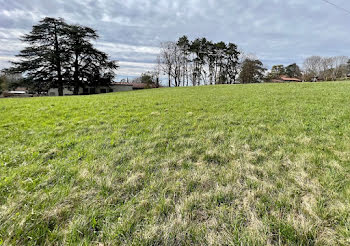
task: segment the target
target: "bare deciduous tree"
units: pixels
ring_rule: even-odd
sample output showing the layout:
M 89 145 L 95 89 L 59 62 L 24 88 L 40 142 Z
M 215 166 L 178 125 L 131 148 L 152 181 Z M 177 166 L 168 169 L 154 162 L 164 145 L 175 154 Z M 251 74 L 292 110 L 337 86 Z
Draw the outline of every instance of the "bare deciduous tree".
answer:
M 348 72 L 347 61 L 348 63 L 349 58 L 345 56 L 325 57 L 316 56 L 312 56 L 307 58 L 304 62 L 303 66 L 304 70 L 303 79 L 306 81 L 312 81 L 313 78 L 318 77 L 318 78 L 326 81 L 331 80 L 335 80 L 346 77 Z
M 168 86 L 171 87 L 172 69 L 173 71 L 174 63 L 173 53 L 172 51 L 174 45 L 176 45 L 172 42 L 165 42 L 161 44 L 161 50 L 159 59 L 160 63 L 159 63 L 162 70 L 168 77 Z

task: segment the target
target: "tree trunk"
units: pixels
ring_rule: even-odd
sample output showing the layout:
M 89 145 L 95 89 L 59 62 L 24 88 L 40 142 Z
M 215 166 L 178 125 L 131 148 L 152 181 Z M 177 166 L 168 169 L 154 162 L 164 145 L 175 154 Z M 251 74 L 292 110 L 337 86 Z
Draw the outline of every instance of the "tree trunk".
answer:
M 189 81 L 188 68 L 188 64 L 186 60 L 186 84 L 187 88 L 189 85 Z
M 186 73 L 185 62 L 183 65 L 182 77 L 183 83 L 183 87 L 185 87 L 185 79 Z
M 59 44 L 57 34 L 57 27 L 55 24 L 54 28 L 55 30 L 54 34 L 55 38 L 55 52 L 56 66 L 58 79 L 57 84 L 58 82 L 58 92 L 59 96 L 63 96 L 63 81 L 62 76 L 61 59 L 60 55 Z
M 168 86 L 171 87 L 171 75 L 169 71 L 168 76 Z
M 76 54 L 75 56 L 74 67 L 74 89 L 73 93 L 74 95 L 78 95 L 79 93 L 79 67 L 78 56 L 80 55 Z

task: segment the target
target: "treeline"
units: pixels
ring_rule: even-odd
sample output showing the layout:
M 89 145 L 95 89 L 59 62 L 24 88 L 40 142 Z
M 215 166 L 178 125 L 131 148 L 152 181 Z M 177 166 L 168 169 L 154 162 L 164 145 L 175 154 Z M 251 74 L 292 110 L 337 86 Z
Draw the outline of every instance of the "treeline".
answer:
M 198 38 L 192 41 L 190 41 L 185 35 L 176 42 L 166 42 L 161 44 L 161 51 L 158 60 L 160 71 L 167 75 L 169 88 L 172 84 L 175 86 L 195 86 L 203 84 L 231 84 L 236 82 L 239 68 L 239 59 L 240 53 L 236 44 L 220 42 L 216 43 L 209 41 L 205 38 Z
M 68 24 L 62 19 L 58 19 L 46 17 L 40 21 L 40 23 L 34 26 L 29 34 L 23 36 L 21 40 L 28 45 L 17 55 L 19 62 L 13 62 L 11 68 L 4 70 L 5 74 L 25 74 L 24 84 L 39 93 L 47 90 L 51 87 L 58 88 L 59 95 L 62 96 L 64 86 L 70 86 L 74 87 L 74 94 L 78 94 L 80 88 L 88 85 L 95 86 L 103 84 L 110 84 L 113 80 L 115 75 L 115 71 L 118 67 L 116 62 L 110 60 L 107 54 L 98 50 L 93 46 L 92 42 L 98 38 L 96 31 L 88 27 Z
M 155 74 L 162 74 L 167 76 L 167 83 L 169 87 L 206 85 L 221 84 L 248 83 L 254 83 L 267 82 L 279 78 L 284 75 L 291 77 L 302 78 L 302 71 L 296 63 L 292 64 L 286 67 L 279 65 L 273 66 L 269 73 L 261 61 L 253 56 L 248 56 L 238 49 L 237 45 L 233 43 L 217 42 L 217 43 L 210 41 L 205 38 L 200 38 L 190 41 L 187 36 L 183 36 L 175 42 L 166 42 L 161 44 L 160 50 L 160 54 L 157 61 L 158 65 L 157 69 L 150 73 Z
M 341 79 L 345 79 L 349 76 L 350 72 L 350 62 L 349 57 L 345 56 L 326 57 L 316 56 L 312 56 L 307 58 L 304 62 L 303 67 L 303 74 L 302 76 L 304 81 L 311 81 L 316 79 L 326 81 L 335 81 Z
M 268 82 L 269 81 L 280 78 L 282 76 L 286 76 L 292 78 L 296 78 L 301 79 L 303 74 L 301 68 L 295 63 L 294 63 L 287 66 L 281 65 L 273 65 L 270 71 L 266 76 L 264 80 Z
M 210 41 L 205 38 L 198 38 L 190 41 L 186 35 L 173 42 L 165 42 L 161 44 L 160 53 L 157 59 L 157 65 L 154 71 L 142 74 L 140 78 L 136 79 L 132 82 L 145 83 L 150 88 L 160 87 L 162 74 L 167 76 L 167 86 L 190 86 L 243 83 L 255 83 L 277 81 L 282 77 L 296 78 L 303 81 L 336 80 L 348 78 L 350 74 L 350 60 L 347 56 L 327 57 L 313 56 L 306 59 L 301 69 L 295 62 L 287 66 L 275 64 L 269 72 L 260 60 L 253 56 L 246 56 L 235 43 L 216 42 Z M 96 31 L 88 27 L 66 23 L 63 19 L 59 19 L 46 17 L 33 27 L 31 32 L 20 39 L 28 45 L 17 55 L 18 61 L 12 63 L 12 67 L 2 70 L 6 76 L 0 76 L 0 93 L 16 86 L 25 86 L 38 93 L 44 92 L 53 87 L 58 88 L 59 95 L 63 95 L 64 86 L 74 87 L 74 94 L 78 94 L 81 87 L 107 85 L 113 83 L 115 72 L 118 67 L 117 62 L 110 60 L 107 54 L 95 48 L 91 42 L 99 38 Z
M 293 78 L 298 78 L 303 81 L 333 81 L 347 79 L 350 74 L 350 62 L 349 57 L 345 56 L 324 57 L 318 56 L 312 56 L 305 59 L 303 63 L 303 67 L 301 68 L 295 63 L 288 66 L 278 65 L 274 65 L 271 70 L 267 75 L 265 79 L 267 82 L 278 78 L 282 76 L 287 76 Z
M 11 90 L 14 90 L 19 87 L 23 86 L 23 78 L 21 74 L 0 74 L 0 95 L 4 92 Z
M 236 44 L 221 42 L 216 43 L 203 38 L 198 38 L 192 41 L 187 38 L 187 36 L 183 36 L 175 42 L 166 42 L 161 44 L 160 50 L 160 54 L 157 61 L 158 65 L 157 70 L 151 73 L 167 75 L 167 86 L 191 86 L 221 84 L 246 83 L 253 83 L 277 81 L 282 77 L 294 78 L 303 81 L 332 81 L 349 78 L 350 72 L 350 62 L 349 58 L 345 56 L 327 57 L 313 56 L 306 59 L 303 64 L 302 68 L 295 63 L 286 66 L 282 65 L 274 65 L 269 72 L 260 60 L 254 57 L 245 56 L 238 48 Z

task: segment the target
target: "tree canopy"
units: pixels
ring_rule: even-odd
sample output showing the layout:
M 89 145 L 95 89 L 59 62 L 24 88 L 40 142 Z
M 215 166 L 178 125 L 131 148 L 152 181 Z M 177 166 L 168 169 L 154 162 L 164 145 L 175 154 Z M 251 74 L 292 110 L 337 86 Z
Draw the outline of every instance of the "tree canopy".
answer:
M 240 53 L 236 44 L 222 42 L 214 43 L 204 38 L 198 38 L 192 41 L 189 40 L 187 36 L 183 36 L 176 42 L 166 42 L 161 45 L 161 53 L 159 59 L 159 63 L 162 70 L 168 77 L 168 82 L 169 88 L 172 84 L 175 86 L 186 86 L 191 85 L 195 86 L 203 84 L 231 84 L 236 82 L 238 71 L 239 57 Z
M 301 78 L 302 74 L 300 67 L 295 63 L 294 63 L 290 65 L 285 68 L 285 73 L 288 77 L 295 78 Z
M 267 70 L 263 67 L 263 63 L 259 60 L 255 59 L 245 59 L 241 65 L 241 71 L 239 77 L 240 82 L 244 84 L 249 83 L 258 83 L 262 82 L 264 77 L 264 72 Z
M 158 74 L 155 72 L 147 71 L 149 72 L 142 73 L 140 77 L 134 79 L 133 82 L 134 83 L 141 83 L 146 84 L 146 88 L 157 88 L 160 86 L 159 83 L 159 74 Z
M 46 90 L 51 87 L 57 87 L 59 91 L 59 95 L 63 96 L 63 87 L 66 85 L 74 86 L 74 93 L 77 94 L 80 86 L 92 85 L 96 85 L 100 83 L 110 83 L 115 76 L 114 72 L 119 67 L 115 61 L 110 61 L 108 55 L 100 51 L 93 47 L 92 41 L 98 38 L 96 31 L 88 27 L 67 24 L 62 18 L 57 19 L 46 17 L 33 27 L 31 32 L 23 36 L 21 40 L 27 44 L 26 48 L 20 51 L 18 55 L 19 61 L 13 62 L 13 66 L 5 71 L 9 73 L 21 73 L 25 75 L 29 86 L 36 88 L 38 92 Z

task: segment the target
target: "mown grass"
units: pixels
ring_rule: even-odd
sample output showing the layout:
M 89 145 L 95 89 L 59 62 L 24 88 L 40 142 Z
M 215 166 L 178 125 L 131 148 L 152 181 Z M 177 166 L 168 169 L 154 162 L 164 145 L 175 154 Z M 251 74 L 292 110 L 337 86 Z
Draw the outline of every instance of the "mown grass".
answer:
M 9 245 L 257 245 L 350 245 L 350 82 L 332 83 L 268 84 L 250 85 L 214 86 L 194 88 L 162 89 L 91 96 L 55 98 L 0 99 L 0 244 Z

